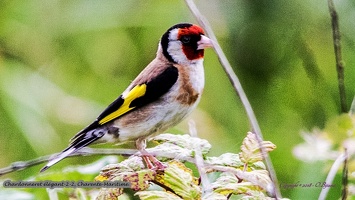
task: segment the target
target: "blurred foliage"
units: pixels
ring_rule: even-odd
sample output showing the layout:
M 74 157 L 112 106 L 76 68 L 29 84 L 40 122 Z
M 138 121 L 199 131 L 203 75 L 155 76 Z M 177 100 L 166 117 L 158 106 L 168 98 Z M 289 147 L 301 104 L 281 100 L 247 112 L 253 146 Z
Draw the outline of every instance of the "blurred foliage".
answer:
M 315 164 L 316 167 L 318 162 L 324 164 L 319 168 L 326 171 L 330 171 L 330 167 L 335 164 L 335 160 L 342 158 L 345 153 L 345 148 L 347 156 L 348 180 L 348 199 L 355 199 L 355 162 L 354 158 L 355 152 L 355 113 L 351 112 L 348 114 L 343 114 L 327 120 L 324 130 L 316 129 L 309 133 L 304 132 L 302 134 L 304 142 L 295 146 L 293 153 L 298 159 L 309 164 Z M 324 188 L 322 189 L 330 189 L 331 193 L 340 196 L 340 192 L 342 189 L 342 182 L 340 181 L 343 175 L 343 161 L 341 167 L 335 168 L 334 174 L 336 174 L 335 180 L 332 182 L 320 181 L 322 182 L 313 182 L 313 187 L 320 187 L 321 184 Z M 355 107 L 355 100 L 353 106 L 352 111 Z
M 171 25 L 181 22 L 195 22 L 183 1 L 143 0 L 120 0 L 32 1 L 0 0 L 0 152 L 0 168 L 19 160 L 25 160 L 60 151 L 66 147 L 70 138 L 78 131 L 89 123 L 112 101 L 120 94 L 134 77 L 154 58 L 159 38 Z M 273 142 L 279 148 L 271 154 L 280 183 L 310 182 L 321 182 L 325 179 L 324 163 L 305 164 L 292 157 L 292 148 L 302 141 L 301 131 L 317 127 L 323 129 L 327 120 L 339 114 L 340 109 L 329 13 L 326 0 L 307 1 L 245 0 L 196 0 L 198 7 L 211 23 L 212 27 L 243 85 L 260 123 L 265 139 Z M 199 136 L 206 139 L 215 147 L 210 154 L 218 155 L 224 152 L 237 152 L 246 133 L 250 128 L 241 103 L 231 87 L 212 50 L 207 50 L 205 57 L 206 85 L 203 97 L 199 106 L 192 116 L 196 122 Z M 355 2 L 350 0 L 334 2 L 339 15 L 345 70 L 345 85 L 349 105 L 355 93 Z M 297 188 L 281 190 L 285 197 L 316 199 L 321 189 Z M 95 161 L 98 157 L 66 159 L 54 167 L 61 169 L 70 164 L 86 164 Z M 40 166 L 2 177 L 20 180 L 37 175 Z M 171 131 L 175 133 L 186 133 L 188 129 L 185 121 Z

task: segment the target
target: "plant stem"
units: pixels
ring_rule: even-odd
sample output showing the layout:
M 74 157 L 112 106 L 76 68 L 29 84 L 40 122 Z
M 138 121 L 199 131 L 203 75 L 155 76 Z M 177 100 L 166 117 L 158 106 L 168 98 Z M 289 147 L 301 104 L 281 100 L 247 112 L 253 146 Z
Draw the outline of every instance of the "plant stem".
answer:
M 348 195 L 348 152 L 346 148 L 344 150 L 345 157 L 343 167 L 342 185 L 343 189 L 342 187 L 342 200 L 346 200 Z
M 333 36 L 334 52 L 335 53 L 336 67 L 338 79 L 338 85 L 340 98 L 341 110 L 343 113 L 347 112 L 346 97 L 344 79 L 344 67 L 342 59 L 341 44 L 341 36 L 339 28 L 339 20 L 337 12 L 336 12 L 333 0 L 328 0 L 328 6 L 331 19 Z
M 346 160 L 348 155 L 347 156 L 344 152 L 343 154 L 339 155 L 332 165 L 330 170 L 325 181 L 326 184 L 331 185 L 333 182 L 335 176 L 338 170 L 342 163 Z M 328 192 L 330 188 L 331 187 L 327 187 L 323 189 L 322 189 L 319 197 L 318 200 L 322 200 L 326 199 Z
M 260 146 L 261 147 L 261 143 L 263 140 L 262 133 L 258 123 L 256 117 L 244 91 L 239 80 L 220 46 L 214 33 L 206 18 L 200 13 L 193 0 L 185 0 L 187 5 L 199 23 L 213 42 L 214 49 L 224 70 L 226 73 L 232 85 L 239 97 L 245 109 L 253 131 L 256 135 Z M 260 148 L 262 153 L 273 184 L 273 191 L 270 192 L 274 198 L 278 199 L 282 198 L 280 190 L 278 186 L 278 183 L 275 171 L 273 167 L 272 162 L 267 153 L 263 148 Z
M 96 155 L 132 155 L 138 152 L 137 150 L 127 149 L 95 149 L 87 147 L 84 148 L 68 156 L 69 157 L 83 156 Z M 19 171 L 27 168 L 30 167 L 44 163 L 49 161 L 51 157 L 52 157 L 58 154 L 56 153 L 57 154 L 53 154 L 46 156 L 39 157 L 35 159 L 27 161 L 21 161 L 15 162 L 11 164 L 7 167 L 3 168 L 0 169 L 0 176 L 16 171 Z

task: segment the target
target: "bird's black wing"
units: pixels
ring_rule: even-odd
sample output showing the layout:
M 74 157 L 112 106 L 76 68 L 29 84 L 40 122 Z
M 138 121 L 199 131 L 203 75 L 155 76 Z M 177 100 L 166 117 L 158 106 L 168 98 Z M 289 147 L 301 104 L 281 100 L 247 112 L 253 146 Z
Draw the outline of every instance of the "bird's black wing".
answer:
M 158 99 L 163 95 L 170 90 L 170 89 L 176 82 L 178 78 L 178 69 L 172 65 L 171 65 L 159 74 L 154 78 L 147 82 L 135 85 L 125 97 L 121 95 L 104 110 L 93 123 L 88 126 L 78 133 L 72 140 L 76 138 L 78 134 L 92 130 L 101 126 L 109 122 L 122 116 L 132 110 L 146 105 Z

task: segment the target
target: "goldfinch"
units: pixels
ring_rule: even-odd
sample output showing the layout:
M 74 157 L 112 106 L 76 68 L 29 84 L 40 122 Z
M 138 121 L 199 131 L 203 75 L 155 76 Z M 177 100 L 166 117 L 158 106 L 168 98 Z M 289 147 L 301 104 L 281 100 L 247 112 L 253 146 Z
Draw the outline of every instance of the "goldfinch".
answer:
M 95 121 L 79 132 L 71 139 L 69 146 L 56 156 L 50 159 L 46 166 L 41 169 L 42 172 L 71 154 L 88 145 L 95 143 L 103 143 L 107 142 L 120 144 L 126 142 L 135 141 L 137 149 L 141 152 L 146 163 L 149 168 L 153 167 L 150 161 L 154 162 L 158 168 L 165 168 L 153 157 L 148 155 L 145 149 L 147 139 L 163 132 L 169 128 L 176 125 L 189 115 L 197 105 L 200 100 L 204 87 L 204 69 L 203 65 L 204 49 L 212 46 L 212 41 L 204 35 L 203 29 L 196 25 L 185 23 L 181 23 L 173 26 L 166 31 L 161 38 L 155 58 L 131 83 L 123 93 L 114 101 L 99 115 Z

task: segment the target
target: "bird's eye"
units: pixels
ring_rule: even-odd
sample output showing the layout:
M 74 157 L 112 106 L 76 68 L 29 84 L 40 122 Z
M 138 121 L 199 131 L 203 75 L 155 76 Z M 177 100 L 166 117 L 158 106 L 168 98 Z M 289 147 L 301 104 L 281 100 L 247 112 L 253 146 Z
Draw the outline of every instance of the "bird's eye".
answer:
M 190 42 L 191 38 L 190 36 L 182 36 L 180 40 L 183 44 L 186 44 Z

